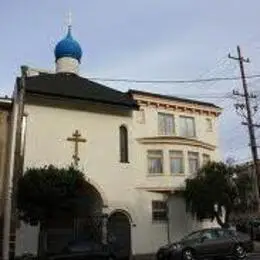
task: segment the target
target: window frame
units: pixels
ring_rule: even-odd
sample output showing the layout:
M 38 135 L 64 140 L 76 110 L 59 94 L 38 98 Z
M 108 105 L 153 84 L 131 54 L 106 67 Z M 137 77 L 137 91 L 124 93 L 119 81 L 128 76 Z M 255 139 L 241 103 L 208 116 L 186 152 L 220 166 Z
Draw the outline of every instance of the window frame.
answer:
M 169 150 L 169 157 L 170 169 L 170 173 L 173 175 L 179 174 L 183 175 L 185 172 L 185 170 L 184 155 L 183 151 L 179 150 L 175 150 L 171 149 L 173 150 Z M 177 172 L 173 172 L 172 169 L 172 159 L 181 159 L 181 171 Z M 180 154 L 180 156 L 176 155 L 172 155 L 172 153 L 173 153 L 176 152 Z
M 129 151 L 128 134 L 128 129 L 126 125 L 122 124 L 119 128 L 119 145 L 120 159 L 120 163 L 129 163 Z
M 147 150 L 147 160 L 148 174 L 152 176 L 157 175 L 163 175 L 164 171 L 164 151 L 161 149 L 151 149 Z M 154 172 L 150 171 L 150 166 L 149 168 L 150 163 L 150 159 L 157 159 L 160 158 L 161 160 L 161 172 Z M 156 155 L 156 153 L 152 154 L 151 153 L 154 152 L 160 152 L 161 154 Z
M 188 151 L 187 155 L 188 161 L 188 168 L 189 174 L 194 174 L 199 170 L 200 166 L 199 152 Z M 196 156 L 192 157 L 192 155 L 195 155 L 196 153 L 197 164 L 197 168 L 196 172 L 191 172 L 190 165 L 190 159 L 196 158 L 194 157 Z
M 140 108 L 137 112 L 137 122 L 140 124 L 145 124 L 146 120 L 145 110 L 144 108 Z
M 213 122 L 211 118 L 207 118 L 205 119 L 206 123 L 206 131 L 209 132 L 213 132 Z
M 203 166 L 210 162 L 211 160 L 211 158 L 209 154 L 203 153 L 202 156 L 202 164 Z M 203 159 L 205 158 L 207 157 L 209 159 L 206 161 Z
M 190 116 L 180 115 L 179 118 L 179 135 L 182 137 L 191 138 L 195 138 L 197 137 L 196 128 L 196 124 L 195 117 Z M 188 132 L 188 128 L 186 122 L 185 125 L 185 134 L 182 134 L 181 131 L 181 124 L 182 124 L 181 122 L 183 119 L 188 120 L 186 119 L 191 119 L 193 123 L 193 135 L 191 136 L 187 134 Z
M 175 118 L 174 114 L 170 113 L 162 112 L 157 112 L 158 128 L 158 135 L 161 136 L 174 136 L 176 133 L 176 127 Z M 167 133 L 166 129 L 167 129 L 166 117 L 171 117 L 172 119 L 172 126 L 171 133 Z M 160 116 L 163 116 L 163 127 L 160 124 L 161 123 Z M 161 129 L 163 128 L 163 131 L 161 133 Z
M 156 223 L 161 222 L 167 222 L 168 220 L 168 206 L 166 201 L 164 200 L 154 199 L 156 200 L 152 200 L 152 222 Z M 166 217 L 155 217 L 156 213 L 163 213 L 162 216 L 164 215 Z M 155 207 L 155 204 L 158 203 L 164 206 L 165 207 Z

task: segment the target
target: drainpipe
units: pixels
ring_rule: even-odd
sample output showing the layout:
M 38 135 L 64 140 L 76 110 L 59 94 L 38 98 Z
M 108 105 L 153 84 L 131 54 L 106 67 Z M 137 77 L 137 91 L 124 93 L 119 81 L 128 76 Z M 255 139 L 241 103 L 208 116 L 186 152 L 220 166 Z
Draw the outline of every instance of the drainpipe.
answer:
M 7 176 L 5 193 L 4 200 L 4 216 L 3 235 L 2 256 L 3 260 L 8 260 L 9 258 L 10 235 L 11 219 L 12 196 L 13 183 L 14 163 L 14 158 L 16 142 L 17 123 L 18 113 L 18 106 L 17 93 L 15 93 L 13 103 L 11 126 L 10 140 L 8 152 L 8 161 Z
M 170 204 L 170 195 L 167 195 L 166 203 L 167 205 L 167 240 L 169 245 L 171 243 L 170 234 L 170 206 L 169 208 Z
M 10 141 L 8 149 L 8 159 L 7 174 L 6 187 L 4 199 L 4 216 L 3 235 L 2 256 L 3 260 L 9 260 L 10 246 L 11 219 L 12 213 L 12 206 L 13 184 L 15 159 L 16 144 L 18 129 L 20 129 L 22 124 L 23 111 L 24 105 L 25 81 L 26 76 L 28 67 L 24 66 L 21 66 L 21 80 L 20 85 L 15 88 L 13 99 L 13 107 L 11 121 Z

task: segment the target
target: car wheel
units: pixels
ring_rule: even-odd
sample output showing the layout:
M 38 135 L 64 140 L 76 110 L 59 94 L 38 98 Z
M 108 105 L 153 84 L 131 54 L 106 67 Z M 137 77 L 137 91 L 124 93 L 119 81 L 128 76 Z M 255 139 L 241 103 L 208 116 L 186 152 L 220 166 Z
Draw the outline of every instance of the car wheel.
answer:
M 156 258 L 158 259 L 156 260 L 164 260 L 165 258 L 163 253 L 161 252 L 158 253 Z
M 234 249 L 234 255 L 236 259 L 242 259 L 246 258 L 247 254 L 246 251 L 242 245 L 239 244 L 235 246 Z
M 185 249 L 182 254 L 182 260 L 196 260 L 194 251 L 191 249 Z

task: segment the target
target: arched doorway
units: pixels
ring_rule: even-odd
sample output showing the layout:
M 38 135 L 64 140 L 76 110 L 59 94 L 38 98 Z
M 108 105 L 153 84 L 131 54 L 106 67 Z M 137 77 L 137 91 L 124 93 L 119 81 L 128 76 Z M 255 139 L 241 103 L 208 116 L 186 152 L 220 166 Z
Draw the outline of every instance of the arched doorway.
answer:
M 131 225 L 129 216 L 126 212 L 122 211 L 115 211 L 109 216 L 108 221 L 107 227 L 108 233 L 108 241 L 112 246 L 115 252 L 117 257 L 121 259 L 129 259 L 131 256 Z
M 48 221 L 47 228 L 47 235 L 46 248 L 49 253 L 56 253 L 61 251 L 69 242 L 77 240 L 84 240 L 101 241 L 102 237 L 102 221 L 103 199 L 101 195 L 97 189 L 92 185 L 89 182 L 88 185 L 82 194 L 80 198 L 73 202 L 76 206 L 74 209 L 75 211 L 70 210 L 59 212 L 53 218 Z

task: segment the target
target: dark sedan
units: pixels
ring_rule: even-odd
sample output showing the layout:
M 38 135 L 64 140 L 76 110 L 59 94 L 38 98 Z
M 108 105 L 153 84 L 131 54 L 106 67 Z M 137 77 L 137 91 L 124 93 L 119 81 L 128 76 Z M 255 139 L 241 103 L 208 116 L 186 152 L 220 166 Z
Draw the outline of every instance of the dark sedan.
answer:
M 160 248 L 156 255 L 158 260 L 190 260 L 199 259 L 231 257 L 240 260 L 246 258 L 248 252 L 253 252 L 253 242 L 248 235 L 237 232 L 233 230 L 218 228 L 212 228 L 210 229 L 205 229 L 194 232 L 185 237 L 180 241 Z

